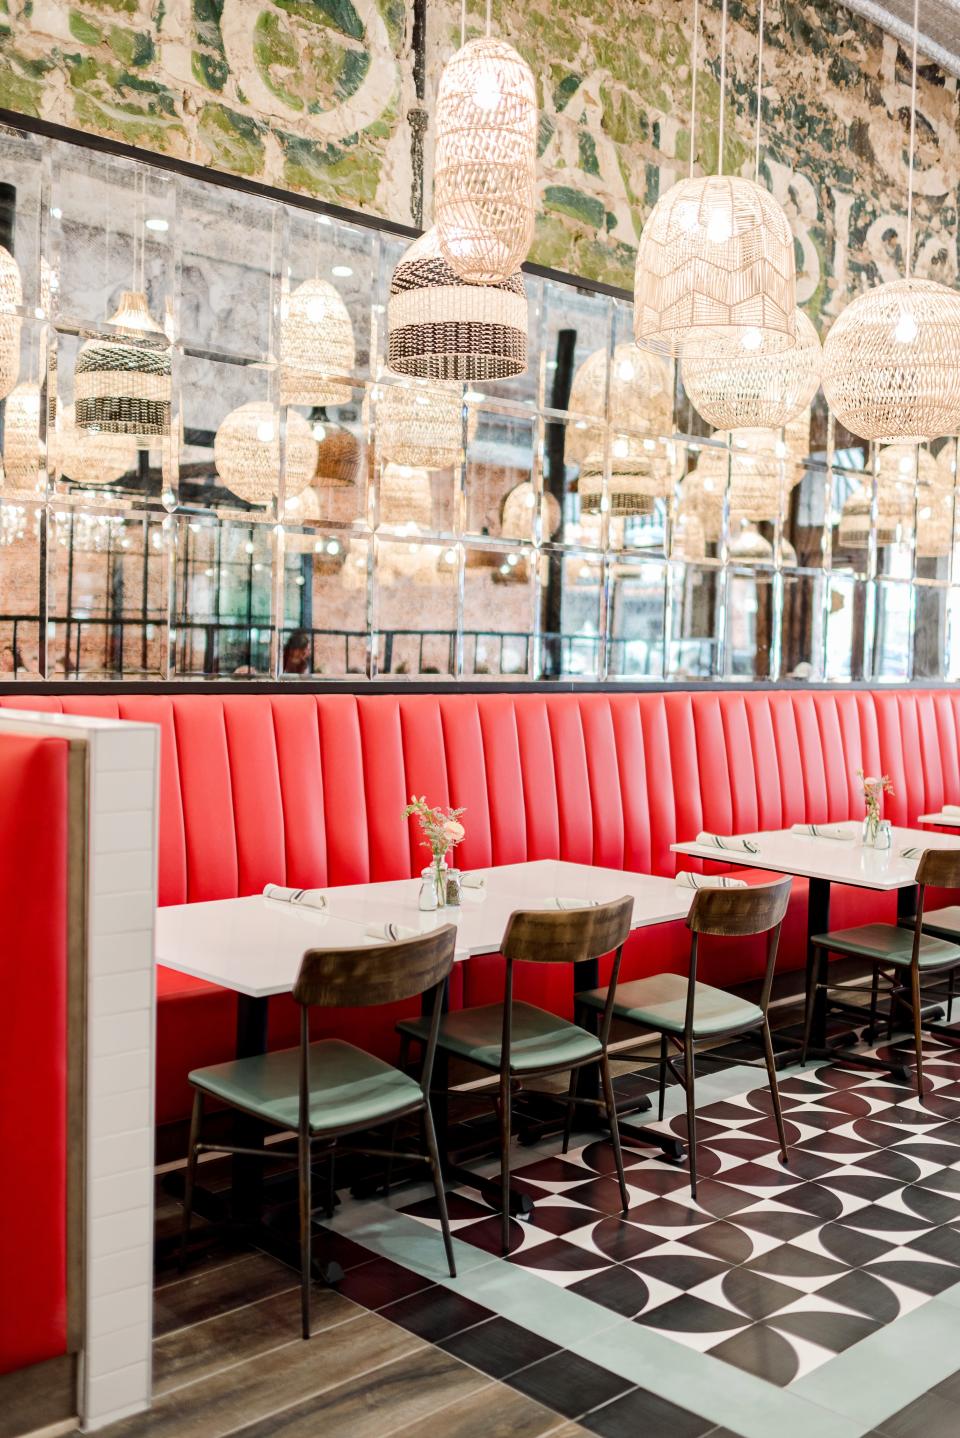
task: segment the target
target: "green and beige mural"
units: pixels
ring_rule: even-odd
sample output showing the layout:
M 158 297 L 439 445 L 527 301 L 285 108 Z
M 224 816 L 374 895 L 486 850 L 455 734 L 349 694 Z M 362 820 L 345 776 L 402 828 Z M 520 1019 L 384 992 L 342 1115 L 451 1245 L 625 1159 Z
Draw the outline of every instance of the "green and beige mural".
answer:
M 459 42 L 460 10 L 448 0 L 426 0 L 426 26 L 417 26 L 410 0 L 0 0 L 0 106 L 411 224 L 429 218 L 432 99 L 443 62 Z M 576 8 L 548 0 L 494 0 L 493 26 L 525 54 L 539 80 L 541 108 L 538 223 L 532 259 L 565 271 L 630 287 L 637 235 L 653 201 L 689 167 L 693 0 L 579 0 Z M 910 81 L 907 59 L 889 36 L 829 0 L 768 0 L 761 115 L 761 164 L 764 177 L 789 213 L 795 231 L 802 302 L 826 323 L 865 282 L 895 277 L 903 258 Z M 956 278 L 960 142 L 957 81 L 928 66 L 919 83 L 915 264 L 918 271 L 952 283 Z M 750 174 L 754 161 L 757 0 L 730 0 L 726 167 Z M 715 167 L 719 100 L 719 0 L 703 0 L 695 143 L 697 167 Z M 483 18 L 471 8 L 467 28 L 477 34 Z

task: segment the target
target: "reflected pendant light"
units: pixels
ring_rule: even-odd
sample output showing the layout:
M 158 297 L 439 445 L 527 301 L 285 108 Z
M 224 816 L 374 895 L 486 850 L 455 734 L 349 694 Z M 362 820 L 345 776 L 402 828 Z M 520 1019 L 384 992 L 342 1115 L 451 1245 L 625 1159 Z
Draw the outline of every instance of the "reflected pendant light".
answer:
M 344 489 L 355 486 L 359 476 L 361 460 L 361 446 L 354 434 L 344 426 L 324 418 L 313 422 L 311 431 L 318 448 L 316 483 L 320 488 Z
M 0 400 L 10 394 L 17 382 L 20 370 L 20 352 L 21 320 L 18 312 L 22 304 L 22 282 L 19 267 L 12 254 L 4 247 L 0 245 Z
M 718 429 L 761 428 L 779 429 L 809 407 L 821 382 L 822 348 L 816 329 L 801 309 L 796 310 L 796 343 L 793 348 L 769 354 L 763 348 L 750 354 L 738 343 L 717 338 L 704 347 L 703 353 L 684 358 L 680 365 L 683 387 L 694 408 L 707 422 Z
M 75 370 L 75 420 L 79 428 L 129 435 L 145 442 L 141 447 L 148 447 L 150 439 L 168 434 L 170 425 L 171 399 L 171 362 L 169 342 L 161 326 L 152 319 L 144 291 L 125 291 L 110 322 L 121 332 L 122 338 L 91 339 L 84 343 L 77 355 Z
M 952 490 L 938 488 L 923 497 L 917 507 L 916 538 L 915 554 L 918 559 L 936 559 L 948 555 L 953 547 L 954 531 L 954 495 Z
M 409 247 L 392 274 L 388 304 L 388 365 L 395 373 L 429 380 L 478 382 L 506 379 L 526 372 L 528 312 L 522 274 L 517 271 L 498 282 L 483 286 L 467 284 L 455 272 L 440 251 L 436 228 L 432 227 Z
M 694 5 L 693 84 L 691 111 L 690 174 L 658 200 L 644 226 L 638 246 L 634 298 L 634 336 L 639 346 L 675 356 L 698 355 L 720 340 L 747 353 L 762 348 L 770 355 L 795 343 L 796 287 L 794 241 L 785 212 L 771 194 L 754 180 L 723 174 L 727 0 L 722 0 L 721 35 L 718 174 L 711 177 L 693 178 L 699 4 Z
M 680 503 L 672 526 L 670 555 L 673 559 L 687 563 L 698 563 L 706 557 L 706 536 L 702 519 L 696 509 L 688 503 Z
M 605 348 L 592 352 L 576 370 L 571 386 L 567 409 L 576 417 L 567 429 L 564 454 L 569 463 L 579 463 L 598 450 L 599 429 L 608 427 L 631 430 L 645 437 L 660 437 L 673 435 L 674 377 L 672 363 L 657 354 L 639 350 L 632 343 L 616 345 L 611 357 Z
M 16 386 L 6 398 L 4 410 L 3 449 L 3 463 L 6 490 L 39 494 L 44 488 L 45 446 L 40 436 L 41 388 L 34 382 L 25 382 Z
M 286 297 L 281 312 L 280 339 L 280 402 L 284 405 L 332 405 L 349 403 L 353 395 L 348 379 L 355 367 L 355 340 L 349 312 L 337 289 L 329 282 L 315 278 L 306 280 Z
M 217 431 L 214 440 L 214 462 L 221 482 L 238 497 L 251 504 L 264 505 L 278 495 L 280 486 L 280 430 L 278 414 L 269 403 L 256 401 L 243 404 L 228 414 Z M 286 419 L 285 470 L 285 498 L 299 494 L 313 481 L 317 467 L 317 446 L 308 423 L 297 411 L 288 411 Z
M 104 485 L 116 482 L 137 468 L 138 452 L 134 438 L 127 435 L 79 429 L 75 423 L 75 405 L 67 405 L 61 411 L 55 436 L 56 468 L 60 479 L 82 485 Z
M 375 404 L 374 417 L 375 433 L 379 456 L 383 462 L 430 470 L 450 468 L 459 462 L 463 443 L 463 408 L 462 389 L 458 384 L 381 385 L 374 392 Z M 370 412 L 365 400 L 362 414 L 366 421 Z
M 533 518 L 537 503 L 537 494 L 531 481 L 523 481 L 508 492 L 503 503 L 501 525 L 501 537 L 530 543 L 533 536 Z M 562 522 L 561 507 L 556 497 L 549 490 L 542 493 L 541 513 L 542 537 L 545 541 L 555 536 Z
M 858 549 L 868 548 L 874 527 L 872 496 L 866 487 L 860 486 L 843 503 L 838 531 L 838 543 L 841 548 Z M 890 497 L 878 489 L 876 524 L 875 529 L 877 547 L 883 547 L 893 544 L 897 539 L 901 524 L 901 513 L 895 502 L 891 506 Z
M 655 464 L 653 455 L 643 447 L 643 442 L 617 436 L 611 447 L 609 482 L 604 496 L 605 457 L 601 454 L 588 456 L 580 465 L 577 487 L 582 512 L 589 514 L 606 510 L 613 516 L 645 515 L 653 512 L 655 499 L 666 497 L 672 486 L 672 480 L 662 467 Z
M 716 496 L 715 503 L 721 507 L 729 473 L 730 487 L 729 504 L 731 516 L 752 520 L 775 519 L 781 511 L 784 491 L 794 488 L 803 477 L 809 449 L 810 412 L 809 408 L 784 426 L 782 439 L 778 432 L 770 429 L 743 429 L 716 432 L 714 439 L 730 447 L 705 446 L 701 449 L 697 469 L 706 495 Z
M 960 430 L 960 293 L 934 281 L 914 278 L 911 273 L 913 238 L 913 179 L 915 152 L 918 27 L 918 0 L 914 0 L 909 156 L 904 278 L 879 285 L 856 298 L 844 309 L 829 332 L 824 347 L 823 388 L 831 410 L 844 427 L 861 438 L 886 443 L 916 444 Z
M 461 49 L 445 64 L 437 94 L 434 182 L 434 214 L 440 251 L 460 279 L 473 284 L 497 284 L 514 275 L 526 258 L 534 232 L 538 115 L 535 78 L 528 64 L 510 44 L 491 35 L 491 4 L 487 1 L 485 36 L 464 43 L 465 7 L 461 11 Z
M 882 496 L 884 509 L 898 515 L 903 526 L 909 530 L 913 528 L 915 503 L 925 504 L 927 497 L 944 488 L 942 471 L 929 450 L 906 444 L 894 444 L 878 449 L 876 459 L 876 475 L 878 490 Z
M 432 520 L 432 494 L 430 476 L 427 468 L 397 463 L 387 463 L 382 468 L 379 490 L 379 523 L 403 533 L 413 535 L 430 529 Z

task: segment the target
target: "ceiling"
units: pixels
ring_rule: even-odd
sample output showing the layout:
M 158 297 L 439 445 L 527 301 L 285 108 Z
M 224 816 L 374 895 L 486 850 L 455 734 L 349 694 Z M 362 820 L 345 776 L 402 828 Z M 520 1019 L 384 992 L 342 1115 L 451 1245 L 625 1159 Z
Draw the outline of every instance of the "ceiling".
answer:
M 960 0 L 919 0 L 919 51 L 949 73 L 960 77 Z M 912 35 L 914 0 L 887 0 L 883 3 L 877 3 L 873 0 L 845 0 L 849 8 L 882 27 L 907 45 L 911 43 Z

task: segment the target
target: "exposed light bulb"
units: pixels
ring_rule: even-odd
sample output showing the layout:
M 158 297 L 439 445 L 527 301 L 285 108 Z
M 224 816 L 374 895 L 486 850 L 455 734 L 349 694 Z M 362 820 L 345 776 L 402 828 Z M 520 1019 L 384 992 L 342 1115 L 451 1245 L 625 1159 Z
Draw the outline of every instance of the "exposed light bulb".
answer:
M 313 439 L 319 443 L 324 441 L 326 437 L 326 430 L 324 425 L 318 421 L 313 426 L 312 431 Z
M 741 345 L 745 350 L 754 351 L 760 348 L 762 344 L 762 335 L 759 329 L 755 327 L 751 327 L 745 330 L 741 338 Z
M 265 443 L 269 443 L 273 441 L 274 437 L 274 427 L 272 421 L 261 421 L 257 427 L 256 435 L 258 440 Z
M 712 211 L 707 222 L 707 238 L 713 243 L 719 244 L 728 242 L 732 235 L 731 218 L 726 208 L 717 208 Z
M 894 331 L 894 338 L 899 343 L 910 344 L 918 337 L 918 326 L 914 315 L 909 311 L 903 311 Z

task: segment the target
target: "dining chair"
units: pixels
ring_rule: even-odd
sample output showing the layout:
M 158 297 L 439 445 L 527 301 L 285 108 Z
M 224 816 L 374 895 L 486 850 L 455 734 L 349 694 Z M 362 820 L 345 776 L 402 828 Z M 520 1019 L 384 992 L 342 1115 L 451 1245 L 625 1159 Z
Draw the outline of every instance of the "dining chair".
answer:
M 737 889 L 701 889 L 696 892 L 686 922 L 691 934 L 688 974 L 661 973 L 620 985 L 613 1004 L 613 1017 L 627 1025 L 660 1034 L 659 1075 L 659 1121 L 664 1115 L 667 1070 L 685 1090 L 691 1196 L 697 1197 L 695 1071 L 695 1047 L 700 1041 L 715 1045 L 759 1028 L 761 1033 L 782 1162 L 789 1162 L 768 1017 L 768 1009 L 782 923 L 789 899 L 792 880 L 786 878 L 773 883 Z M 701 936 L 742 937 L 767 935 L 765 970 L 758 1004 L 698 981 L 697 974 Z M 578 1006 L 606 1011 L 610 995 L 601 988 L 576 995 Z M 669 1050 L 672 1043 L 683 1056 L 682 1071 L 677 1069 Z
M 190 1072 L 189 1080 L 195 1091 L 190 1131 L 182 1230 L 181 1265 L 186 1254 L 198 1157 L 201 1152 L 240 1153 L 268 1158 L 297 1157 L 298 1173 L 302 1337 L 310 1337 L 313 1146 L 318 1140 L 335 1147 L 342 1138 L 393 1123 L 403 1117 L 421 1113 L 426 1152 L 403 1153 L 359 1143 L 355 1148 L 366 1154 L 424 1160 L 431 1170 L 439 1210 L 446 1257 L 451 1277 L 457 1276 L 429 1093 L 444 988 L 453 964 L 457 929 L 451 924 L 425 935 L 380 945 L 342 949 L 312 949 L 304 954 L 292 995 L 301 1008 L 299 1047 L 231 1061 Z M 418 995 L 428 996 L 433 1009 L 425 1037 L 425 1056 L 420 1082 L 396 1067 L 340 1039 L 309 1040 L 310 1008 L 356 1007 L 392 1004 Z M 271 1144 L 262 1151 L 201 1141 L 204 1100 L 209 1096 L 281 1130 L 293 1130 L 298 1138 L 295 1151 Z
M 623 946 L 630 931 L 634 900 L 629 896 L 596 906 L 555 911 L 515 911 L 508 920 L 500 948 L 505 961 L 503 1002 L 459 1010 L 444 1015 L 437 1035 L 437 1047 L 446 1053 L 499 1075 L 497 1106 L 500 1122 L 502 1249 L 506 1256 L 510 1243 L 510 1153 L 513 1086 L 570 1071 L 570 1089 L 564 1103 L 595 1105 L 604 1111 L 609 1128 L 624 1213 L 629 1205 L 607 1049 Z M 550 963 L 576 964 L 601 958 L 612 952 L 614 956 L 607 1003 L 597 1033 L 545 1010 L 513 998 L 516 965 Z M 599 1068 L 602 1098 L 575 1092 L 578 1071 L 594 1064 Z M 427 1035 L 427 1016 L 398 1024 L 402 1036 L 423 1041 Z
M 814 974 L 807 997 L 802 1064 L 806 1061 L 817 995 L 838 987 L 828 982 L 827 955 L 832 953 L 868 962 L 872 967 L 870 1036 L 874 1030 L 878 994 L 881 984 L 890 999 L 890 1031 L 897 1006 L 911 1012 L 915 1054 L 917 1096 L 923 1093 L 921 978 L 951 973 L 960 965 L 960 936 L 945 924 L 937 925 L 935 911 L 927 921 L 924 915 L 926 887 L 960 888 L 960 849 L 930 849 L 923 852 L 916 869 L 917 909 L 911 926 L 877 923 L 812 936 L 811 941 L 815 956 Z M 844 983 L 843 994 L 865 990 L 863 986 Z

